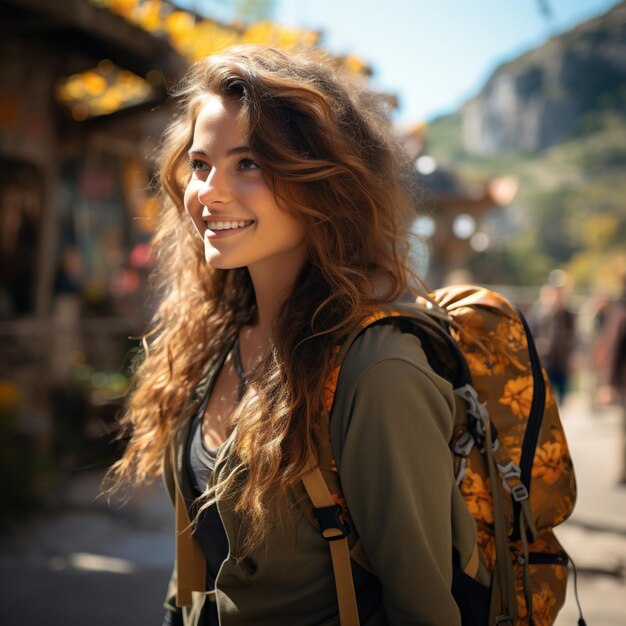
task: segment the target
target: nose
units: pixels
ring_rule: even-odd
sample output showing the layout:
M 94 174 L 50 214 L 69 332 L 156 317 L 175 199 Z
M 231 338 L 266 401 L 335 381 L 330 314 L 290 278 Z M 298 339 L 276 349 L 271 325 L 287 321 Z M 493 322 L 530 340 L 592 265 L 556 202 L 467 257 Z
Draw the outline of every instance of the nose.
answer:
M 230 191 L 228 183 L 224 174 L 214 167 L 211 170 L 204 181 L 202 181 L 198 189 L 198 198 L 201 204 L 208 206 L 217 203 L 227 203 L 230 197 Z

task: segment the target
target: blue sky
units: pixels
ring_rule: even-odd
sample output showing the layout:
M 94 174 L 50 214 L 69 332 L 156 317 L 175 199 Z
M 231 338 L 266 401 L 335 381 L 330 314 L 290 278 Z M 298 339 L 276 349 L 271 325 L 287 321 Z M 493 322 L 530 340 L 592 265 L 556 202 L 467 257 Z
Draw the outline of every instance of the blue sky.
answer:
M 619 0 L 276 0 L 274 20 L 287 25 L 320 29 L 323 33 L 322 45 L 335 54 L 357 54 L 374 69 L 374 86 L 399 96 L 401 106 L 394 118 L 400 124 L 427 121 L 440 114 L 451 111 L 477 92 L 493 70 L 502 62 L 512 58 L 578 23 L 601 13 L 618 4 Z M 201 13 L 203 7 L 217 7 L 219 0 L 184 0 L 179 3 L 193 6 Z M 543 4 L 550 8 L 551 16 L 547 17 L 540 11 Z

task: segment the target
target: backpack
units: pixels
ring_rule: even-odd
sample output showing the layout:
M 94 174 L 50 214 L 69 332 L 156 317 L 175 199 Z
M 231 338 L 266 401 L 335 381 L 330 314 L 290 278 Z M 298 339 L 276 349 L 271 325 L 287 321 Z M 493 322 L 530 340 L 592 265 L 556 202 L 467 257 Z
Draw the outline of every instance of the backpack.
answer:
M 457 483 L 477 527 L 477 543 L 481 563 L 491 573 L 491 584 L 485 600 L 470 597 L 474 592 L 453 582 L 453 593 L 461 611 L 464 624 L 550 626 L 565 600 L 569 558 L 553 533 L 553 528 L 567 519 L 573 510 L 576 493 L 574 472 L 557 407 L 547 376 L 539 361 L 532 336 L 521 311 L 496 292 L 476 286 L 456 286 L 437 290 L 414 306 L 399 305 L 393 309 L 376 311 L 336 349 L 334 369 L 326 385 L 325 413 L 314 426 L 309 472 L 302 479 L 313 508 L 315 522 L 330 548 L 338 597 L 341 626 L 359 624 L 350 558 L 367 567 L 368 563 L 359 561 L 359 541 L 353 530 L 330 448 L 329 419 L 341 363 L 350 346 L 365 328 L 377 323 L 389 321 L 418 336 L 433 370 L 453 384 L 456 401 L 455 422 L 450 446 Z

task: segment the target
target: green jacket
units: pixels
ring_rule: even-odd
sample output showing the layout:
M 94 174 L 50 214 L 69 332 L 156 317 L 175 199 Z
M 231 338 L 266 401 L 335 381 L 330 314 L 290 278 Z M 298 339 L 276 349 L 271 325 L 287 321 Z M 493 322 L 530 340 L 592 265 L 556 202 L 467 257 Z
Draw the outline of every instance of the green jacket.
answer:
M 383 599 L 360 620 L 365 626 L 423 624 L 446 626 L 460 625 L 460 617 L 451 592 L 453 546 L 458 550 L 462 567 L 469 561 L 475 544 L 476 527 L 456 486 L 448 444 L 452 433 L 454 402 L 451 386 L 431 370 L 417 338 L 389 324 L 369 328 L 355 342 L 342 365 L 331 415 L 331 441 L 344 494 L 373 572 L 380 581 Z M 280 522 L 270 531 L 265 547 L 241 560 L 233 559 L 240 523 L 225 501 L 217 504 L 232 552 L 222 565 L 209 601 L 216 601 L 222 626 L 291 624 L 316 626 L 339 625 L 336 594 L 328 546 L 297 504 L 282 512 Z M 165 482 L 176 505 L 177 559 L 165 607 L 182 606 L 185 626 L 196 626 L 205 599 L 204 558 L 190 531 L 188 508 L 193 498 L 183 457 L 189 426 L 182 428 L 164 465 Z M 232 435 L 221 448 L 213 475 L 225 470 L 232 442 Z M 359 579 L 365 587 L 371 580 L 371 576 L 362 569 Z M 295 502 L 305 493 L 295 489 L 291 499 Z M 216 373 L 216 366 L 208 375 L 209 386 Z

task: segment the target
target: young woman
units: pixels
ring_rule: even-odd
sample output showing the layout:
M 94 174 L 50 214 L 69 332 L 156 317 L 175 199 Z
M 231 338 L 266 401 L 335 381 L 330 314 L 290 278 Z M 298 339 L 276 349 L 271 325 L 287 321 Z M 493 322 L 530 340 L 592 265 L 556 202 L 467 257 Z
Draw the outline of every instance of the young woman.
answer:
M 308 471 L 309 450 L 325 409 L 324 398 L 337 346 L 375 309 L 406 296 L 412 288 L 406 231 L 412 209 L 404 163 L 373 97 L 320 61 L 267 48 L 242 46 L 205 59 L 193 67 L 179 91 L 179 113 L 164 136 L 160 172 L 164 209 L 156 238 L 161 300 L 122 422 L 131 440 L 111 475 L 118 484 L 147 482 L 162 470 L 176 509 L 177 559 L 166 605 L 165 624 L 339 625 L 337 594 L 327 543 L 310 519 L 302 478 Z M 361 624 L 432 624 L 451 626 L 461 621 L 451 592 L 453 541 L 463 564 L 473 550 L 475 529 L 456 488 L 448 448 L 454 404 L 450 385 L 431 370 L 417 338 L 390 324 L 368 328 L 355 342 L 342 365 L 330 418 L 330 445 L 353 526 L 351 546 L 359 536 L 362 558 L 352 564 Z

